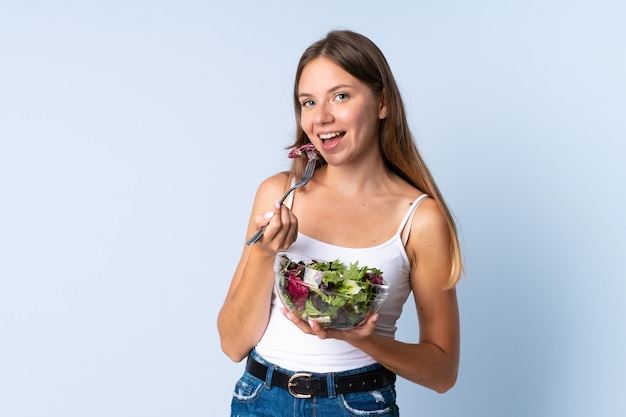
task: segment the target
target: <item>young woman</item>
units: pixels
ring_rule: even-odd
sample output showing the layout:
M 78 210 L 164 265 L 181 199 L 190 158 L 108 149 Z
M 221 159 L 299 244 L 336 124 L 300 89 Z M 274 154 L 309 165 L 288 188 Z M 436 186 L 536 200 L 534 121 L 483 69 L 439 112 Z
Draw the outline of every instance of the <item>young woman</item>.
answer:
M 463 270 L 455 223 L 416 147 L 409 130 L 400 94 L 384 55 L 368 38 L 350 31 L 334 31 L 305 50 L 297 68 L 294 91 L 297 132 L 294 148 L 311 142 L 322 156 L 311 181 L 278 208 L 275 203 L 303 171 L 304 160 L 294 160 L 291 172 L 280 173 L 265 180 L 258 189 L 248 229 L 248 236 L 265 226 L 265 234 L 256 244 L 245 246 L 218 319 L 222 349 L 234 362 L 247 358 L 246 371 L 236 386 L 232 402 L 232 416 L 287 416 L 398 415 L 394 389 L 395 374 L 441 393 L 453 387 L 457 377 L 460 345 L 458 307 L 454 288 Z M 338 259 L 379 268 L 390 285 L 390 293 L 379 312 L 370 316 L 364 324 L 352 330 L 336 330 L 302 320 L 285 310 L 273 291 L 275 278 L 273 269 L 276 253 L 283 250 L 328 260 Z M 406 343 L 394 339 L 396 322 L 410 293 L 417 307 L 419 343 Z

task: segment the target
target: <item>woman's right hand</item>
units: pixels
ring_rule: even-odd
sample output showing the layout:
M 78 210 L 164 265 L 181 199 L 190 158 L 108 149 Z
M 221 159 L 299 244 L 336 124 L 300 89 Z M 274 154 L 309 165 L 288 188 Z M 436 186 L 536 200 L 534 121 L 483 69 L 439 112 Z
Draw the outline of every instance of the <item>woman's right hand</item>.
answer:
M 290 209 L 283 205 L 276 203 L 272 210 L 262 215 L 257 215 L 255 219 L 258 228 L 265 227 L 263 235 L 259 241 L 255 244 L 273 252 L 277 252 L 288 248 L 297 238 L 298 226 L 298 222 L 296 217 Z

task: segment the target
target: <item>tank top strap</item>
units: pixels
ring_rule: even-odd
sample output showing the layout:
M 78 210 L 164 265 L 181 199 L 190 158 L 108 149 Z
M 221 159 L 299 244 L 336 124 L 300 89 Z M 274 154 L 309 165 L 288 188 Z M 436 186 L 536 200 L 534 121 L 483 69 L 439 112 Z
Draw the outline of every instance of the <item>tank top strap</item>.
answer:
M 291 192 L 283 204 L 290 209 L 292 209 L 293 201 L 293 197 L 295 193 L 296 192 Z M 292 177 L 290 187 L 291 187 L 296 183 L 295 178 Z
M 400 225 L 397 233 L 401 234 L 401 238 L 403 246 L 406 246 L 410 234 L 412 222 L 416 209 L 423 200 L 429 196 L 424 193 L 417 198 L 411 205 L 404 217 Z

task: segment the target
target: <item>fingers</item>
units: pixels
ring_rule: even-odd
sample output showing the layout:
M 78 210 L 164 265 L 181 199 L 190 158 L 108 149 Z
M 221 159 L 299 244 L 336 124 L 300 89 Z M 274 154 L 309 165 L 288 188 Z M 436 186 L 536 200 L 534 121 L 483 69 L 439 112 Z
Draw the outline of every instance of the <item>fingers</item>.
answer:
M 269 211 L 264 214 L 263 219 L 267 221 L 263 226 L 267 225 L 269 223 L 271 219 L 275 214 L 275 212 L 273 211 Z
M 338 339 L 347 341 L 349 343 L 364 339 L 370 336 L 376 328 L 376 323 L 378 320 L 378 313 L 371 314 L 364 323 L 359 326 L 349 330 L 340 330 L 327 328 L 314 320 L 310 320 L 306 321 L 297 316 L 285 308 L 281 308 L 280 311 L 284 316 L 306 334 L 314 335 L 322 339 Z
M 274 210 L 266 212 L 258 221 L 260 226 L 265 228 L 263 236 L 259 242 L 275 250 L 280 250 L 288 248 L 297 238 L 298 224 L 296 216 L 291 211 L 291 210 L 283 205 L 274 208 Z
M 281 308 L 281 313 L 289 320 L 301 330 L 305 333 L 309 334 L 313 334 L 313 333 L 309 324 L 305 321 L 285 308 Z
M 338 332 L 335 330 L 326 328 L 319 323 L 313 320 L 308 320 L 308 324 L 311 332 L 317 336 L 321 339 L 332 338 L 337 338 L 339 337 L 333 336 L 333 332 Z
M 378 313 L 370 314 L 370 315 L 362 325 L 358 326 L 355 330 L 359 336 L 366 336 L 374 332 L 377 324 L 378 318 L 379 317 Z
M 316 335 L 321 338 L 324 339 L 329 337 L 329 330 L 333 329 L 327 329 L 322 326 L 318 323 L 313 320 L 306 321 L 302 319 L 285 308 L 281 309 L 282 314 L 302 331 L 307 334 Z
M 347 341 L 348 342 L 355 342 L 366 338 L 374 332 L 378 318 L 378 313 L 371 314 L 364 323 L 354 329 L 344 330 L 340 330 L 328 328 L 313 320 L 304 321 L 300 318 L 283 307 L 281 310 L 282 314 L 302 331 L 308 334 L 315 335 L 321 339 L 333 338 Z
M 255 220 L 259 228 L 267 226 L 270 222 L 273 217 L 278 213 L 280 213 L 281 207 L 279 206 L 277 201 L 275 207 L 271 210 L 266 212 L 262 215 L 257 215 Z

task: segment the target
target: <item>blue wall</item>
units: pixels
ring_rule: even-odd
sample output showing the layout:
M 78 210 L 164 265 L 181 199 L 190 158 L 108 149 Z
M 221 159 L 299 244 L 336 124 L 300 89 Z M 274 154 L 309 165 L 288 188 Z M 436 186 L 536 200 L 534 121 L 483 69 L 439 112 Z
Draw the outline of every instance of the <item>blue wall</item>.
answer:
M 624 322 L 626 229 L 624 192 L 626 147 L 626 6 L 617 1 L 417 1 L 385 6 L 380 1 L 254 2 L 149 1 L 41 2 L 27 0 L 0 7 L 0 415 L 8 417 L 189 416 L 228 415 L 231 388 L 243 368 L 221 354 L 215 321 L 245 237 L 245 228 L 256 185 L 267 176 L 288 166 L 284 151 L 294 131 L 290 91 L 296 62 L 304 48 L 333 28 L 349 28 L 366 34 L 384 50 L 400 85 L 417 141 L 460 225 L 468 274 L 459 286 L 462 321 L 462 362 L 457 386 L 443 396 L 401 380 L 397 386 L 403 416 L 618 416 L 626 411 L 622 378 L 626 372 Z M 399 339 L 417 340 L 415 312 L 410 305 L 400 323 Z

